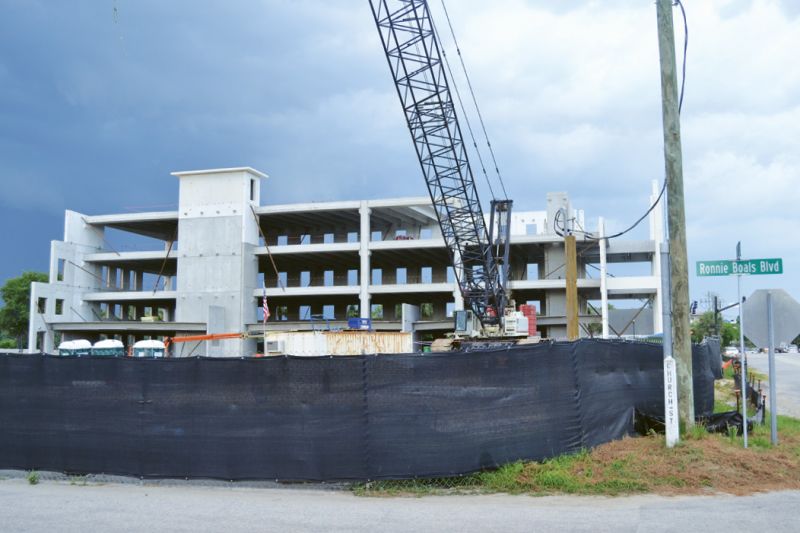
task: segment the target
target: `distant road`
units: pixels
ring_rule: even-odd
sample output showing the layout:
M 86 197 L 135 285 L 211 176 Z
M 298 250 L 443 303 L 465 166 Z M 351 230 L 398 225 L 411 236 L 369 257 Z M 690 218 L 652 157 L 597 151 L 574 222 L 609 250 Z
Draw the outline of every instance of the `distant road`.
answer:
M 776 354 L 777 405 L 779 414 L 787 415 L 800 418 L 800 354 Z M 768 355 L 763 353 L 748 353 L 747 360 L 751 368 L 768 375 Z M 763 388 L 768 392 L 768 383 L 762 383 Z
M 356 497 L 345 491 L 286 488 L 242 488 L 234 486 L 144 486 L 137 484 L 71 485 L 67 482 L 45 481 L 32 487 L 23 479 L 0 480 L 0 529 L 5 532 L 26 531 L 84 532 L 89 531 L 195 532 L 200 531 L 360 532 L 429 531 L 488 532 L 542 531 L 631 532 L 702 531 L 706 533 L 741 531 L 789 532 L 798 530 L 796 510 L 800 504 L 800 491 L 782 492 L 743 497 L 718 496 L 684 497 L 641 496 L 618 498 L 584 497 L 538 497 L 499 495 L 477 496 L 431 496 L 419 498 L 372 498 Z

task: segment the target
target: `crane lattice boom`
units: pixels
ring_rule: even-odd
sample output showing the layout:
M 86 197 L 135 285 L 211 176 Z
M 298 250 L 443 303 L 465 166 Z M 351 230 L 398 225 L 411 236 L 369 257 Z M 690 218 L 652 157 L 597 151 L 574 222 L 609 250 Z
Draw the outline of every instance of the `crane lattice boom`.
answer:
M 483 324 L 495 324 L 502 315 L 506 299 L 504 284 L 505 266 L 501 264 L 502 256 L 496 257 L 492 247 L 492 238 L 487 228 L 445 70 L 439 44 L 426 0 L 370 0 L 372 11 L 430 195 L 465 303 L 465 307 L 472 310 Z M 505 208 L 510 208 L 510 200 L 506 200 Z

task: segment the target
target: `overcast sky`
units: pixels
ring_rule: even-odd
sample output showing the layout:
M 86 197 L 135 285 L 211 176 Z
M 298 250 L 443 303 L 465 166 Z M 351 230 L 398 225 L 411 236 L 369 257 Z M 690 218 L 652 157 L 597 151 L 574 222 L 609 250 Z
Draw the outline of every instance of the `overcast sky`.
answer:
M 266 203 L 427 195 L 366 0 L 159 1 L 109 0 L 60 1 L 0 0 L 0 219 L 3 249 L 0 282 L 25 270 L 47 270 L 50 240 L 62 237 L 64 208 L 91 214 L 176 209 L 177 185 L 171 171 L 250 165 L 271 175 L 262 193 Z M 448 6 L 509 193 L 518 209 L 543 210 L 546 191 L 568 191 L 574 206 L 585 210 L 589 230 L 605 215 L 611 230 L 624 228 L 647 208 L 651 182 L 664 176 L 655 4 L 652 0 L 561 1 L 529 0 L 450 0 Z M 747 257 L 784 257 L 785 275 L 745 279 L 746 294 L 759 287 L 783 287 L 800 300 L 800 65 L 800 2 L 789 0 L 684 0 L 689 21 L 689 46 L 682 130 L 692 299 L 701 299 L 709 289 L 735 300 L 735 279 L 693 277 L 695 260 L 731 258 L 738 239 Z M 436 21 L 444 26 L 440 0 L 430 0 Z M 683 43 L 680 13 L 676 11 L 676 42 Z M 449 38 L 443 45 L 453 56 L 455 51 Z M 646 236 L 646 226 L 633 236 Z

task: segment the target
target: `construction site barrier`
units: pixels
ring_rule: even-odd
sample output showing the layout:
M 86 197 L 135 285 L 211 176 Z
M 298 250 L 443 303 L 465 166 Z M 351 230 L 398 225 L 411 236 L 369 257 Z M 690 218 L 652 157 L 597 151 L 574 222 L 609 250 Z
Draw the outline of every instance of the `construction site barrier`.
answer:
M 662 347 L 645 343 L 583 340 L 572 343 L 547 343 L 476 352 L 314 357 L 148 359 L 0 355 L 0 468 L 131 475 L 143 477 L 298 480 L 360 480 L 460 475 L 518 460 L 539 460 L 608 442 L 633 432 L 634 410 L 649 414 L 663 414 Z M 719 346 L 704 344 L 693 347 L 694 406 L 699 416 L 713 412 L 714 379 L 720 376 Z

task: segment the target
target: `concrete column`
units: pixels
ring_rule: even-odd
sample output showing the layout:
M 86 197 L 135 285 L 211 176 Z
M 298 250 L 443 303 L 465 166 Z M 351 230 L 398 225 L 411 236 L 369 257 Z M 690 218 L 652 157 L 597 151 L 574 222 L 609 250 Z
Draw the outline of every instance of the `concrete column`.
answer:
M 178 294 L 174 316 L 174 321 L 206 323 L 208 332 L 243 332 L 248 324 L 256 323 L 257 304 L 253 293 L 261 286 L 255 252 L 260 243 L 258 220 L 253 211 L 258 207 L 261 181 L 268 176 L 251 168 L 240 167 L 172 173 L 179 179 L 179 217 L 180 253 L 177 257 L 176 290 Z M 206 343 L 207 355 L 234 356 L 253 354 L 257 345 L 254 339 L 227 339 L 214 343 Z
M 654 333 L 663 333 L 663 317 L 661 312 L 662 306 L 661 262 L 660 257 L 662 245 L 664 238 L 664 225 L 663 202 L 659 202 L 655 209 L 653 209 L 649 216 L 650 220 L 650 237 L 654 242 L 654 253 L 651 264 L 652 264 L 651 270 L 652 274 L 658 280 L 655 298 L 653 304 L 653 329 Z M 652 182 L 652 191 L 650 199 L 651 205 L 658 196 L 660 189 L 659 183 L 654 179 Z
M 419 349 L 417 343 L 419 337 L 414 327 L 414 323 L 420 320 L 420 310 L 418 306 L 407 304 L 402 304 L 401 311 L 401 331 L 406 332 L 411 332 L 412 334 L 413 351 L 418 351 Z
M 510 268 L 509 269 L 509 280 L 523 280 L 527 278 L 527 264 L 525 260 L 516 259 L 510 256 L 509 261 Z
M 134 274 L 134 286 L 133 290 L 136 291 L 142 291 L 143 289 L 144 281 L 144 273 L 142 272 L 136 271 Z
M 454 306 L 454 310 L 464 310 L 464 299 L 456 283 L 456 286 L 453 291 Z
M 117 267 L 108 267 L 107 272 L 107 277 L 105 281 L 107 288 L 117 288 L 118 284 L 117 277 Z
M 369 287 L 371 279 L 371 266 L 369 244 L 370 240 L 371 226 L 370 222 L 371 210 L 368 206 L 366 201 L 362 201 L 359 209 L 360 219 L 360 232 L 359 237 L 360 247 L 359 251 L 360 257 L 360 290 L 359 294 L 360 304 L 360 318 L 370 318 L 370 296 Z
M 544 275 L 540 275 L 540 278 L 545 279 L 564 279 L 566 271 L 565 270 L 566 259 L 563 245 L 557 244 L 551 244 L 544 249 Z
M 27 345 L 29 353 L 35 353 L 36 345 L 37 328 L 40 318 L 37 313 L 37 301 L 38 297 L 36 283 L 31 283 L 31 297 L 29 303 L 29 318 L 28 339 L 28 343 Z
M 605 224 L 604 220 L 601 216 L 598 221 L 600 241 L 599 242 L 600 259 L 601 307 L 602 333 L 602 338 L 607 339 L 609 335 L 608 304 L 607 277 L 607 262 L 606 249 L 607 243 L 604 238 L 605 234 Z
M 464 310 L 464 299 L 459 286 L 459 280 L 463 280 L 464 272 L 463 268 L 457 267 L 453 267 L 455 277 L 454 284 L 453 296 L 455 305 L 454 306 L 454 310 Z M 455 263 L 460 263 L 460 255 L 455 255 Z M 455 253 L 458 254 L 457 250 Z
M 45 331 L 44 337 L 43 350 L 41 350 L 45 353 L 53 353 L 55 349 L 54 342 L 54 331 L 48 327 Z

